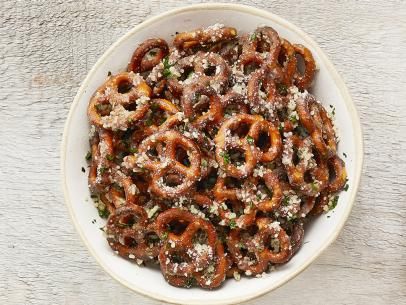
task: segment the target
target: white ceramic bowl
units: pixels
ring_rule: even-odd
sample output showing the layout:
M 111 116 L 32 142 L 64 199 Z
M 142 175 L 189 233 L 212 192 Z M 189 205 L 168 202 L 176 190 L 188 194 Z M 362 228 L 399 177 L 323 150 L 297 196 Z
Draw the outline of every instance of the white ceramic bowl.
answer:
M 287 21 L 266 11 L 246 6 L 230 4 L 201 4 L 172 10 L 151 18 L 136 26 L 110 47 L 93 67 L 82 84 L 71 107 L 64 131 L 61 162 L 65 200 L 74 223 L 84 242 L 101 266 L 113 277 L 121 283 L 139 293 L 167 302 L 193 304 L 224 304 L 240 302 L 257 297 L 282 285 L 302 271 L 321 254 L 340 232 L 351 210 L 359 183 L 363 156 L 363 149 L 360 123 L 353 103 L 344 84 L 332 64 L 314 41 L 302 31 Z M 339 155 L 345 152 L 347 156 L 345 160 L 348 173 L 349 191 L 341 193 L 338 205 L 328 219 L 324 214 L 307 227 L 304 245 L 291 261 L 262 278 L 243 278 L 239 281 L 227 280 L 220 289 L 209 291 L 197 288 L 189 289 L 176 288 L 167 284 L 159 271 L 141 267 L 113 254 L 99 228 L 105 223 L 98 216 L 90 198 L 87 183 L 87 174 L 81 173 L 81 166 L 87 168 L 84 156 L 89 149 L 88 138 L 89 127 L 86 112 L 88 101 L 95 90 L 105 79 L 108 71 L 115 73 L 124 70 L 137 44 L 150 37 L 161 37 L 170 41 L 176 31 L 183 31 L 210 25 L 216 23 L 221 23 L 235 27 L 240 31 L 250 31 L 263 24 L 274 27 L 280 35 L 295 43 L 301 43 L 311 50 L 320 69 L 316 77 L 313 93 L 326 105 L 332 104 L 336 109 L 336 123 L 340 132 Z M 97 220 L 96 224 L 92 223 L 93 218 Z

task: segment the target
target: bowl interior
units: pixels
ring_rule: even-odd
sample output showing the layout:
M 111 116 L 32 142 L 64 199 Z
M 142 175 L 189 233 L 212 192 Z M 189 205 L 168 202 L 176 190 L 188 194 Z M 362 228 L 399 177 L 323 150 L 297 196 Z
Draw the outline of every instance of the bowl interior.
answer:
M 124 284 L 141 293 L 161 300 L 191 304 L 226 303 L 247 300 L 271 290 L 285 282 L 301 271 L 335 238 L 342 226 L 351 208 L 360 174 L 362 151 L 358 119 L 346 90 L 333 68 L 314 42 L 294 26 L 283 20 L 264 11 L 238 6 L 201 5 L 171 12 L 148 20 L 127 34 L 105 53 L 89 74 L 79 91 L 70 112 L 65 131 L 62 162 L 66 200 L 76 226 L 85 242 L 100 264 L 114 277 Z M 81 167 L 88 168 L 84 156 L 89 149 L 88 138 L 89 127 L 86 112 L 88 101 L 95 90 L 106 78 L 108 71 L 115 73 L 124 70 L 136 46 L 146 38 L 159 37 L 171 41 L 176 31 L 183 31 L 215 23 L 221 23 L 238 28 L 239 33 L 250 31 L 261 25 L 269 25 L 275 28 L 281 36 L 295 43 L 301 43 L 311 49 L 319 67 L 314 87 L 311 91 L 320 99 L 327 109 L 335 106 L 336 120 L 341 140 L 339 144 L 339 155 L 345 160 L 348 173 L 349 191 L 341 193 L 338 205 L 334 211 L 320 217 L 307 227 L 305 234 L 305 244 L 290 262 L 261 278 L 248 279 L 243 278 L 239 281 L 229 280 L 219 289 L 211 291 L 196 288 L 190 289 L 175 288 L 166 283 L 159 270 L 138 266 L 115 255 L 108 245 L 100 228 L 105 222 L 99 217 L 90 197 L 87 185 L 87 172 L 82 174 Z M 343 158 L 343 152 L 348 156 Z M 91 222 L 96 218 L 96 223 Z

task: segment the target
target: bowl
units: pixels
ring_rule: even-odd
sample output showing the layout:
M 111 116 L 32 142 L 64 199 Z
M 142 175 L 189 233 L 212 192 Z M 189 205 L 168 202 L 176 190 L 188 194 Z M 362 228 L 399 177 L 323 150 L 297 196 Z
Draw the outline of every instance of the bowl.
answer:
M 282 285 L 300 273 L 320 255 L 335 239 L 342 229 L 354 202 L 360 179 L 363 156 L 362 134 L 356 110 L 345 85 L 330 61 L 316 43 L 304 32 L 289 22 L 267 11 L 241 5 L 229 4 L 199 4 L 172 10 L 153 17 L 136 26 L 111 46 L 100 58 L 85 78 L 71 106 L 64 130 L 61 162 L 63 187 L 66 203 L 74 224 L 85 244 L 98 262 L 110 275 L 124 285 L 138 293 L 166 302 L 192 304 L 225 304 L 245 301 L 262 295 Z M 97 215 L 97 209 L 93 206 L 87 184 L 87 171 L 83 174 L 81 167 L 88 168 L 84 157 L 89 149 L 88 139 L 89 127 L 86 110 L 89 99 L 99 85 L 103 83 L 109 71 L 116 73 L 124 70 L 136 46 L 147 38 L 160 37 L 171 41 L 176 31 L 184 31 L 219 23 L 237 28 L 238 31 L 250 31 L 261 25 L 269 25 L 275 28 L 280 35 L 295 43 L 301 43 L 312 51 L 319 68 L 312 91 L 327 108 L 329 104 L 336 109 L 335 121 L 339 130 L 340 140 L 338 153 L 346 163 L 348 173 L 349 187 L 346 192 L 341 192 L 337 207 L 327 215 L 323 215 L 314 220 L 306 229 L 303 246 L 291 261 L 261 278 L 243 278 L 239 281 L 228 280 L 218 289 L 210 291 L 197 288 L 188 289 L 176 288 L 166 283 L 158 268 L 154 269 L 138 266 L 114 254 L 108 245 L 100 228 L 105 222 Z

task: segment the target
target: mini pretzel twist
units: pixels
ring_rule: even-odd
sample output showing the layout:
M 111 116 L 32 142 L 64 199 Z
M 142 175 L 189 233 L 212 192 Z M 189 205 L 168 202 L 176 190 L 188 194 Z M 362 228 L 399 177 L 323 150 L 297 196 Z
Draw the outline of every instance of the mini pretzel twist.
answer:
M 314 78 L 316 66 L 315 61 L 310 50 L 305 47 L 302 45 L 298 44 L 294 44 L 293 46 L 295 51 L 295 54 L 299 54 L 303 58 L 305 66 L 305 70 L 303 74 L 300 73 L 298 67 L 294 76 L 294 82 L 297 87 L 301 89 L 306 89 L 311 86 L 312 83 Z
M 329 175 L 327 165 L 323 159 L 319 158 L 316 160 L 312 157 L 318 157 L 313 155 L 311 138 L 302 139 L 295 135 L 286 139 L 284 144 L 283 157 L 282 161 L 286 169 L 290 184 L 305 195 L 313 197 L 317 196 L 323 189 L 327 187 Z M 296 158 L 298 161 L 294 162 Z
M 143 118 L 149 108 L 149 98 L 151 95 L 151 89 L 141 77 L 131 72 L 124 72 L 114 76 L 110 77 L 96 92 L 90 100 L 87 113 L 90 121 L 93 125 L 103 128 L 113 130 L 125 130 L 136 123 Z
M 311 95 L 306 95 L 306 97 L 298 99 L 296 108 L 298 113 L 301 124 L 305 127 L 310 134 L 317 150 L 323 158 L 328 159 L 336 154 L 337 147 L 336 136 L 334 131 L 333 124 L 326 111 L 322 105 Z
M 173 42 L 176 47 L 180 49 L 189 49 L 200 45 L 202 46 L 217 43 L 217 42 L 230 40 L 236 37 L 237 33 L 236 29 L 231 27 L 224 27 L 220 26 L 218 27 L 211 27 L 204 29 L 197 29 L 193 31 L 180 33 L 176 35 Z
M 274 160 L 281 153 L 281 141 L 279 133 L 272 123 L 266 121 L 260 116 L 245 114 L 239 114 L 225 121 L 219 130 L 215 138 L 216 148 L 216 159 L 222 169 L 230 176 L 237 178 L 241 178 L 251 174 L 257 162 L 263 160 L 267 162 Z M 224 157 L 228 149 L 238 149 L 244 152 L 245 163 L 237 166 L 231 163 L 232 160 Z M 237 137 L 231 137 L 231 133 L 235 131 L 244 124 L 248 125 L 249 130 L 246 137 L 242 139 Z M 259 136 L 263 131 L 268 137 L 264 151 L 255 145 L 259 142 Z
M 200 176 L 200 170 L 201 156 L 199 148 L 193 142 L 176 131 L 170 130 L 156 133 L 143 140 L 139 147 L 138 153 L 134 156 L 126 157 L 126 161 L 138 165 L 132 165 L 142 167 L 150 171 L 151 175 L 151 181 L 150 190 L 158 196 L 163 197 L 173 198 L 186 192 L 197 180 Z M 176 152 L 177 148 L 181 148 L 185 150 L 190 160 L 190 167 L 179 162 L 176 158 Z M 167 185 L 163 179 L 170 174 L 174 174 L 181 178 L 181 183 L 175 186 Z M 158 158 L 149 154 L 150 150 L 154 148 L 161 151 Z
M 222 244 L 217 242 L 217 236 L 214 227 L 207 221 L 195 216 L 189 212 L 176 208 L 172 208 L 160 214 L 156 220 L 156 226 L 159 236 L 166 236 L 164 244 L 159 254 L 159 259 L 162 273 L 168 282 L 174 286 L 183 287 L 188 287 L 191 279 L 195 279 L 201 287 L 208 288 L 213 288 L 217 287 L 224 281 L 226 272 L 228 265 Z M 174 232 L 168 231 L 168 226 L 175 221 L 185 228 L 180 232 Z M 204 241 L 199 241 L 199 234 L 204 234 Z
M 290 239 L 286 232 L 280 227 L 278 223 L 274 223 L 270 218 L 261 217 L 256 220 L 253 233 L 249 230 L 235 229 L 231 230 L 227 243 L 232 259 L 239 269 L 245 272 L 246 275 L 256 275 L 268 270 L 269 263 L 278 264 L 286 262 L 291 256 L 292 251 Z
M 148 237 L 151 237 L 154 233 L 152 229 L 148 227 L 147 216 L 146 212 L 142 207 L 135 205 L 127 205 L 117 209 L 109 216 L 106 227 L 107 240 L 111 248 L 116 251 L 121 256 L 128 259 L 133 259 L 150 260 L 157 256 L 159 252 L 159 246 L 152 244 Z
M 134 52 L 132 56 L 131 60 L 128 66 L 128 71 L 132 71 L 138 73 L 149 71 L 154 67 L 159 64 L 162 59 L 168 54 L 169 50 L 168 44 L 164 39 L 158 38 L 152 38 L 154 39 L 149 39 L 140 44 Z M 152 49 L 157 49 L 157 51 L 151 54 Z

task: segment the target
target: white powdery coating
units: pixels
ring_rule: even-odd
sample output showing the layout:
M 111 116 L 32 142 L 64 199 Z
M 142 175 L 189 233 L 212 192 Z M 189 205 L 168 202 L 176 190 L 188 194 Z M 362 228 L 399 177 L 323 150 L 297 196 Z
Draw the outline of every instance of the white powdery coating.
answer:
M 114 131 L 118 130 L 122 130 L 125 131 L 128 127 L 128 119 L 131 115 L 131 111 L 127 111 L 122 105 L 119 104 L 114 106 L 112 110 L 108 116 L 103 116 L 101 119 L 104 128 L 111 129 Z

